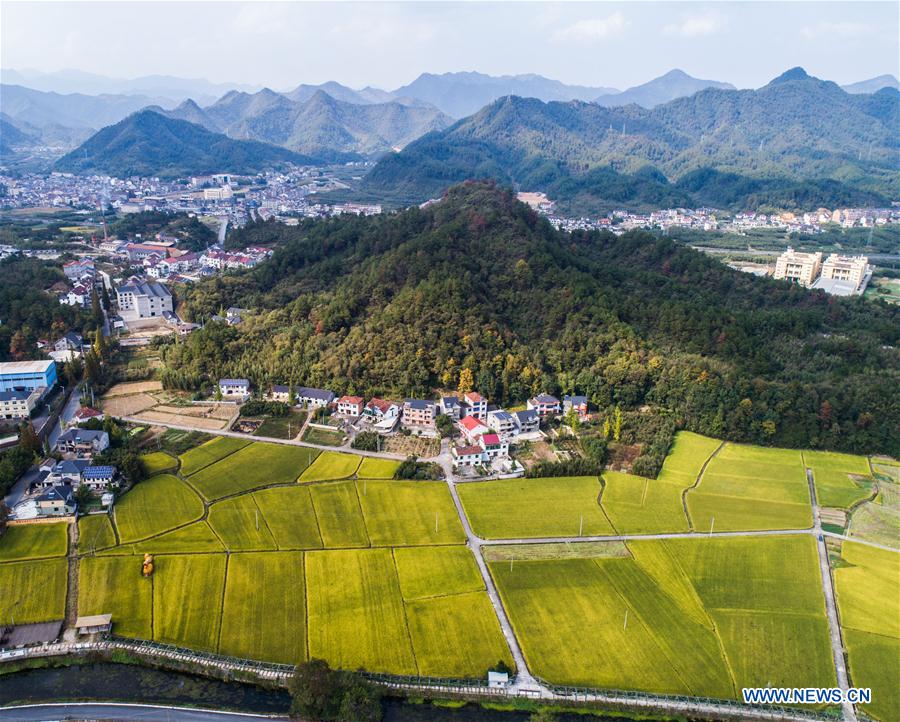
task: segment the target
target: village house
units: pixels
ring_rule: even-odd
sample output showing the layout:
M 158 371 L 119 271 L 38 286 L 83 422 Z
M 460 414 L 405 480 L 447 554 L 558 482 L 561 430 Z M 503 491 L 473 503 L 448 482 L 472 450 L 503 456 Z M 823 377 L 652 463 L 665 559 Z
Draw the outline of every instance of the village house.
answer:
M 83 471 L 91 465 L 90 459 L 76 459 L 72 460 L 63 460 L 58 462 L 51 467 L 48 474 L 40 481 L 40 485 L 46 487 L 65 485 L 77 485 L 81 483 Z
M 109 447 L 109 437 L 106 431 L 98 431 L 76 428 L 71 428 L 59 436 L 56 443 L 56 447 L 59 452 L 73 454 L 81 458 L 90 457 L 94 454 L 100 453 Z
M 243 399 L 249 396 L 250 392 L 250 383 L 248 379 L 242 378 L 232 379 L 234 378 L 224 378 L 219 380 L 218 387 L 222 397 L 233 398 L 237 397 Z
M 487 424 L 489 428 L 502 435 L 508 435 L 515 434 L 517 429 L 516 423 L 512 415 L 504 409 L 494 409 L 487 412 Z
M 29 418 L 35 406 L 40 399 L 42 394 L 41 391 L 36 389 L 31 391 L 14 389 L 10 390 L 0 391 L 0 418 L 5 419 L 25 419 Z
M 95 492 L 104 491 L 114 482 L 117 471 L 116 467 L 111 465 L 88 466 L 82 473 L 80 482 Z
M 543 418 L 547 416 L 560 413 L 560 401 L 555 397 L 548 394 L 540 394 L 527 400 L 527 409 L 536 411 L 539 417 Z
M 519 434 L 525 434 L 539 431 L 540 423 L 540 418 L 535 410 L 529 408 L 528 410 L 518 411 L 512 413 Z
M 350 396 L 344 395 L 337 400 L 336 410 L 338 414 L 354 418 L 356 418 L 362 415 L 364 406 L 364 398 L 359 396 Z
M 463 394 L 461 415 L 468 415 L 480 419 L 485 419 L 487 414 L 487 401 L 478 393 L 474 391 L 470 391 Z
M 72 418 L 72 422 L 77 425 L 93 419 L 100 421 L 104 420 L 105 416 L 102 412 L 89 407 L 83 406 L 76 411 Z
M 455 422 L 459 420 L 461 411 L 461 408 L 459 400 L 457 396 L 448 396 L 446 397 L 442 397 L 439 402 L 439 413 L 450 417 Z
M 284 403 L 289 405 L 293 403 L 293 398 L 291 400 L 290 387 L 286 385 L 272 385 L 269 395 L 269 399 L 273 401 Z
M 472 467 L 484 463 L 484 450 L 479 444 L 464 446 L 453 446 L 451 450 L 451 454 L 456 465 L 464 467 Z
M 67 333 L 54 343 L 54 350 L 59 352 L 70 351 L 74 351 L 81 352 L 82 348 L 84 344 L 83 337 L 79 334 L 72 331 L 67 332 Z
M 87 276 L 93 277 L 95 270 L 95 265 L 93 259 L 86 258 L 68 262 L 63 265 L 63 271 L 67 278 L 73 281 L 79 280 Z
M 19 502 L 12 510 L 12 517 L 16 519 L 31 519 L 58 516 L 67 516 L 75 513 L 76 507 L 72 487 L 67 485 L 51 487 L 37 495 Z
M 431 400 L 407 399 L 404 402 L 402 412 L 402 423 L 407 426 L 433 427 L 435 419 L 436 404 Z
M 565 395 L 563 401 L 563 413 L 567 413 L 573 408 L 579 418 L 584 418 L 588 412 L 588 402 L 586 396 L 573 396 Z
M 366 405 L 363 413 L 367 416 L 377 421 L 389 420 L 397 418 L 400 414 L 400 410 L 398 405 L 390 401 L 373 397 Z
M 493 460 L 502 456 L 508 456 L 508 443 L 495 433 L 482 434 L 478 439 L 477 443 L 483 451 L 488 460 Z
M 465 416 L 456 423 L 463 436 L 471 443 L 475 443 L 478 437 L 491 431 L 483 422 L 473 416 Z
M 297 390 L 297 397 L 298 403 L 308 408 L 325 407 L 329 406 L 334 400 L 335 394 L 329 390 L 307 387 L 299 387 Z

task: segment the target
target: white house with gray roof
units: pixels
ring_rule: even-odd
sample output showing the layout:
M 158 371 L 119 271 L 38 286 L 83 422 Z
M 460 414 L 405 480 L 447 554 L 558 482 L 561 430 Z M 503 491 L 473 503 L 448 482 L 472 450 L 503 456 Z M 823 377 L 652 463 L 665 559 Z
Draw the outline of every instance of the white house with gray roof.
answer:
M 162 317 L 167 313 L 173 313 L 173 301 L 171 293 L 165 286 L 157 282 L 133 281 L 117 288 L 117 300 L 120 316 L 126 321 L 132 321 L 149 318 Z

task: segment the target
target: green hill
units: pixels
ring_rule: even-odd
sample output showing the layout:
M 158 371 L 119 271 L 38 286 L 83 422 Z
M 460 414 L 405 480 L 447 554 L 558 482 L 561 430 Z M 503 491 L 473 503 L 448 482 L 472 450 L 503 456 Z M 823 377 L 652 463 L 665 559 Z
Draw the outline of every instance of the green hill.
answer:
M 555 199 L 592 211 L 624 206 L 636 208 L 660 205 L 660 200 L 738 208 L 767 205 L 788 207 L 871 203 L 885 205 L 900 194 L 900 146 L 895 135 L 900 118 L 900 93 L 887 87 L 874 95 L 850 95 L 833 83 L 811 78 L 800 68 L 789 71 L 759 90 L 707 89 L 648 110 L 634 105 L 607 108 L 583 102 L 545 103 L 532 99 L 505 97 L 440 133 L 432 133 L 407 146 L 402 152 L 385 157 L 365 178 L 362 190 L 417 202 L 435 196 L 451 184 L 468 178 L 491 177 L 527 190 L 543 190 Z
M 506 191 L 481 182 L 453 187 L 441 202 L 391 215 L 301 222 L 296 228 L 274 223 L 251 224 L 239 231 L 234 243 L 277 242 L 273 258 L 252 272 L 201 282 L 182 289 L 182 307 L 193 320 L 205 320 L 232 305 L 256 310 L 237 328 L 211 322 L 183 342 L 164 348 L 164 383 L 188 389 L 222 376 L 249 377 L 257 388 L 288 382 L 399 399 L 457 385 L 461 369 L 470 368 L 477 389 L 497 403 L 518 403 L 537 392 L 584 393 L 600 408 L 620 407 L 636 416 L 645 404 L 657 413 L 647 416 L 709 435 L 766 444 L 900 452 L 897 344 L 899 309 L 854 298 L 842 299 L 734 271 L 707 256 L 647 233 L 559 233 Z
M 289 164 L 312 164 L 316 160 L 279 147 L 255 141 L 234 140 L 189 122 L 166 117 L 152 110 L 145 110 L 134 114 L 114 125 L 102 129 L 77 148 L 61 158 L 54 165 L 54 170 L 81 173 L 102 173 L 122 177 L 134 175 L 176 177 L 226 171 L 238 173 L 255 173 L 267 168 Z

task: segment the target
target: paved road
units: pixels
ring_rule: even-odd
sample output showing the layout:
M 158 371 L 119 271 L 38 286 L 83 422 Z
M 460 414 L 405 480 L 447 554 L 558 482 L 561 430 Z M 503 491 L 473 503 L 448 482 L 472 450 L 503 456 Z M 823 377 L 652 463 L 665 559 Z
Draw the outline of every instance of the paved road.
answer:
M 814 528 L 821 572 L 831 642 L 838 683 L 839 687 L 846 692 L 849 688 L 849 681 L 846 668 L 844 652 L 838 615 L 835 601 L 835 597 L 827 550 L 822 533 L 820 516 L 812 470 L 808 468 L 806 471 L 814 520 Z M 854 706 L 849 702 L 845 701 L 842 706 L 844 720 L 848 722 L 857 722 Z
M 43 722 L 63 720 L 138 720 L 150 722 L 261 722 L 261 720 L 287 720 L 287 717 L 272 717 L 261 715 L 172 707 L 108 703 L 63 703 L 20 706 L 0 709 L 0 717 L 6 722 Z
M 222 245 L 225 241 L 228 224 L 227 216 L 221 220 L 220 225 L 218 232 L 217 242 Z
M 517 545 L 559 543 L 598 542 L 608 542 L 638 540 L 693 538 L 711 537 L 715 538 L 726 537 L 773 536 L 808 534 L 813 533 L 813 529 L 788 529 L 781 530 L 732 531 L 726 532 L 687 532 L 644 534 L 630 534 L 599 536 L 580 536 L 550 537 L 515 539 L 479 539 L 481 545 L 485 546 L 496 545 Z

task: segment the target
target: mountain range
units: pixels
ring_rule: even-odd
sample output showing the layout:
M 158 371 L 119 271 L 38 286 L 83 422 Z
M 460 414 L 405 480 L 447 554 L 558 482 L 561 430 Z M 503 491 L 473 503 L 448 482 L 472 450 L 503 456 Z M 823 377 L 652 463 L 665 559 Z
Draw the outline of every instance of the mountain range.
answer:
M 772 202 L 788 205 L 859 201 L 885 204 L 900 194 L 900 177 L 896 172 L 900 155 L 896 130 L 900 122 L 900 92 L 887 87 L 872 95 L 847 93 L 834 83 L 813 78 L 800 68 L 791 69 L 759 90 L 709 89 L 648 109 L 634 105 L 606 108 L 595 103 L 542 101 L 513 97 L 503 98 L 441 132 L 429 134 L 397 153 L 384 157 L 364 179 L 363 191 L 413 202 L 439 195 L 449 184 L 470 178 L 491 177 L 530 190 L 544 190 L 553 198 L 593 210 L 618 206 L 705 204 L 721 207 Z
M 689 96 L 707 88 L 736 89 L 729 83 L 694 78 L 680 69 L 675 69 L 646 83 L 632 87 L 620 93 L 613 93 L 602 95 L 595 100 L 598 104 L 608 107 L 627 105 L 633 103 L 646 108 L 651 108 L 681 97 Z
M 78 173 L 100 173 L 122 177 L 135 175 L 167 177 L 181 177 L 219 172 L 226 169 L 236 173 L 255 173 L 268 168 L 288 164 L 315 164 L 317 160 L 274 145 L 251 140 L 236 140 L 189 122 L 164 116 L 154 111 L 145 109 L 99 131 L 78 148 L 59 159 L 53 166 L 54 170 Z

